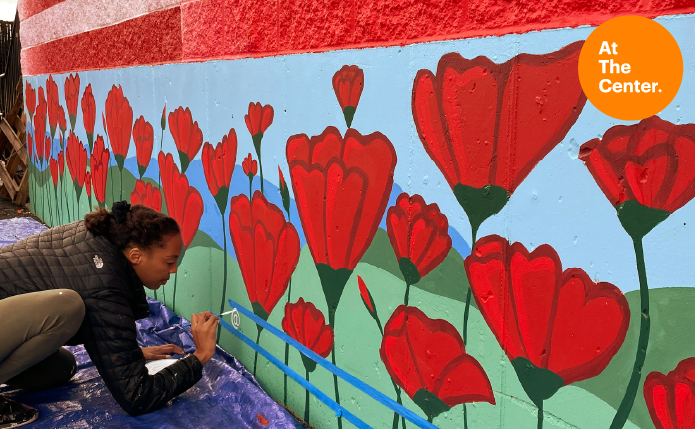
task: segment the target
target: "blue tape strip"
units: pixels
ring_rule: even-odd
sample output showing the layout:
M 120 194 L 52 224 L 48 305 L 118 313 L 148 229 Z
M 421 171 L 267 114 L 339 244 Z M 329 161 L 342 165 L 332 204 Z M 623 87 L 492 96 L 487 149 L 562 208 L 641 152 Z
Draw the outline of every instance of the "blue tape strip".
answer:
M 329 362 L 272 325 L 257 316 L 249 310 L 231 299 L 228 299 L 232 308 L 236 308 L 238 311 L 282 340 L 291 345 L 305 355 L 332 373 L 343 379 L 355 387 L 390 409 L 409 420 L 420 428 L 437 429 L 437 427 L 431 423 L 377 390 Z
M 358 428 L 363 429 L 372 429 L 371 427 L 330 398 L 319 389 L 275 357 L 266 350 L 258 345 L 252 340 L 243 334 L 226 321 L 220 319 L 220 324 L 245 343 L 283 371 L 291 378 L 300 384 L 304 388 L 310 392 L 335 412 L 336 417 L 343 417 Z

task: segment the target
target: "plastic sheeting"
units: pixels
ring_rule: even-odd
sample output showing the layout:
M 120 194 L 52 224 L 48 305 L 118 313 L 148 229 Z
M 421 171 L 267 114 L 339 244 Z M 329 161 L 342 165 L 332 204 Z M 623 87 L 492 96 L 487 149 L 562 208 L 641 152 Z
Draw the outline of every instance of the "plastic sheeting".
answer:
M 42 232 L 48 228 L 30 217 L 19 217 L 17 218 L 0 220 L 0 247 L 8 245 L 35 234 Z
M 130 417 L 119 406 L 106 387 L 83 347 L 67 347 L 76 357 L 79 370 L 68 385 L 40 392 L 11 391 L 7 386 L 0 388 L 0 393 L 35 407 L 39 410 L 39 420 L 31 424 L 31 429 L 76 428 L 123 428 L 146 429 L 195 428 L 251 428 L 256 429 L 305 428 L 282 407 L 266 394 L 255 379 L 238 360 L 218 347 L 214 358 L 204 366 L 202 379 L 194 386 L 157 411 L 139 417 Z M 181 327 L 189 322 L 171 312 L 160 302 L 148 298 L 151 313 L 150 317 L 137 322 L 138 338 L 141 347 L 161 345 L 171 343 L 179 345 L 187 353 L 192 353 L 195 347 L 189 327 Z M 33 219 L 17 218 L 0 221 L 0 245 L 9 244 L 47 229 Z

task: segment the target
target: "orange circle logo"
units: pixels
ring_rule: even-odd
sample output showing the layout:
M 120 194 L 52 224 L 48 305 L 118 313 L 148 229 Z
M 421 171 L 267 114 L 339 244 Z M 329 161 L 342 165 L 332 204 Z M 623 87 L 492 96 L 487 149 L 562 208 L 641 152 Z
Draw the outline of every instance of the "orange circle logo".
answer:
M 679 89 L 683 74 L 683 63 L 681 51 L 672 35 L 660 24 L 650 19 L 637 16 L 622 16 L 610 20 L 597 27 L 587 38 L 579 57 L 578 68 L 581 86 L 589 101 L 602 112 L 614 118 L 624 120 L 640 120 L 659 113 L 672 101 Z

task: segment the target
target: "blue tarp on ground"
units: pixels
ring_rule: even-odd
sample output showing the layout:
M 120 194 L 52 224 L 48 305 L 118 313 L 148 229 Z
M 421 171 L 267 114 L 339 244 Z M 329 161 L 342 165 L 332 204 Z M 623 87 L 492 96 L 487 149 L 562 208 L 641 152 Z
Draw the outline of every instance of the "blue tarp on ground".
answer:
M 0 394 L 8 396 L 39 409 L 40 419 L 29 427 L 38 429 L 69 428 L 146 428 L 265 428 L 269 429 L 292 428 L 304 428 L 288 412 L 265 393 L 253 376 L 232 356 L 218 348 L 214 358 L 204 366 L 203 377 L 196 385 L 159 410 L 139 417 L 130 417 L 120 407 L 111 395 L 82 346 L 68 348 L 76 357 L 79 370 L 69 385 L 41 392 L 30 393 L 0 388 Z M 192 353 L 194 349 L 190 328 L 180 326 L 188 322 L 163 306 L 161 302 L 149 299 L 151 317 L 137 322 L 138 340 L 142 347 L 173 343 L 182 347 L 186 353 Z M 0 221 L 0 240 L 5 240 L 2 224 L 8 221 Z

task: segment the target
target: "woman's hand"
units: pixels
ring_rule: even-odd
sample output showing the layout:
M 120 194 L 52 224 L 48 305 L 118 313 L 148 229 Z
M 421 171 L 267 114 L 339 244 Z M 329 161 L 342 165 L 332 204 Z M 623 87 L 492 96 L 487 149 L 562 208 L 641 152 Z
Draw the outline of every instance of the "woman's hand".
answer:
M 192 314 L 191 319 L 191 330 L 194 343 L 196 347 L 194 354 L 200 361 L 203 365 L 209 361 L 215 353 L 216 341 L 216 330 L 219 323 L 219 318 L 208 311 L 197 314 Z
M 167 359 L 171 357 L 171 354 L 184 354 L 184 351 L 178 346 L 174 344 L 167 344 L 167 345 L 148 347 L 143 347 L 142 350 L 144 356 L 146 360 L 154 360 Z

